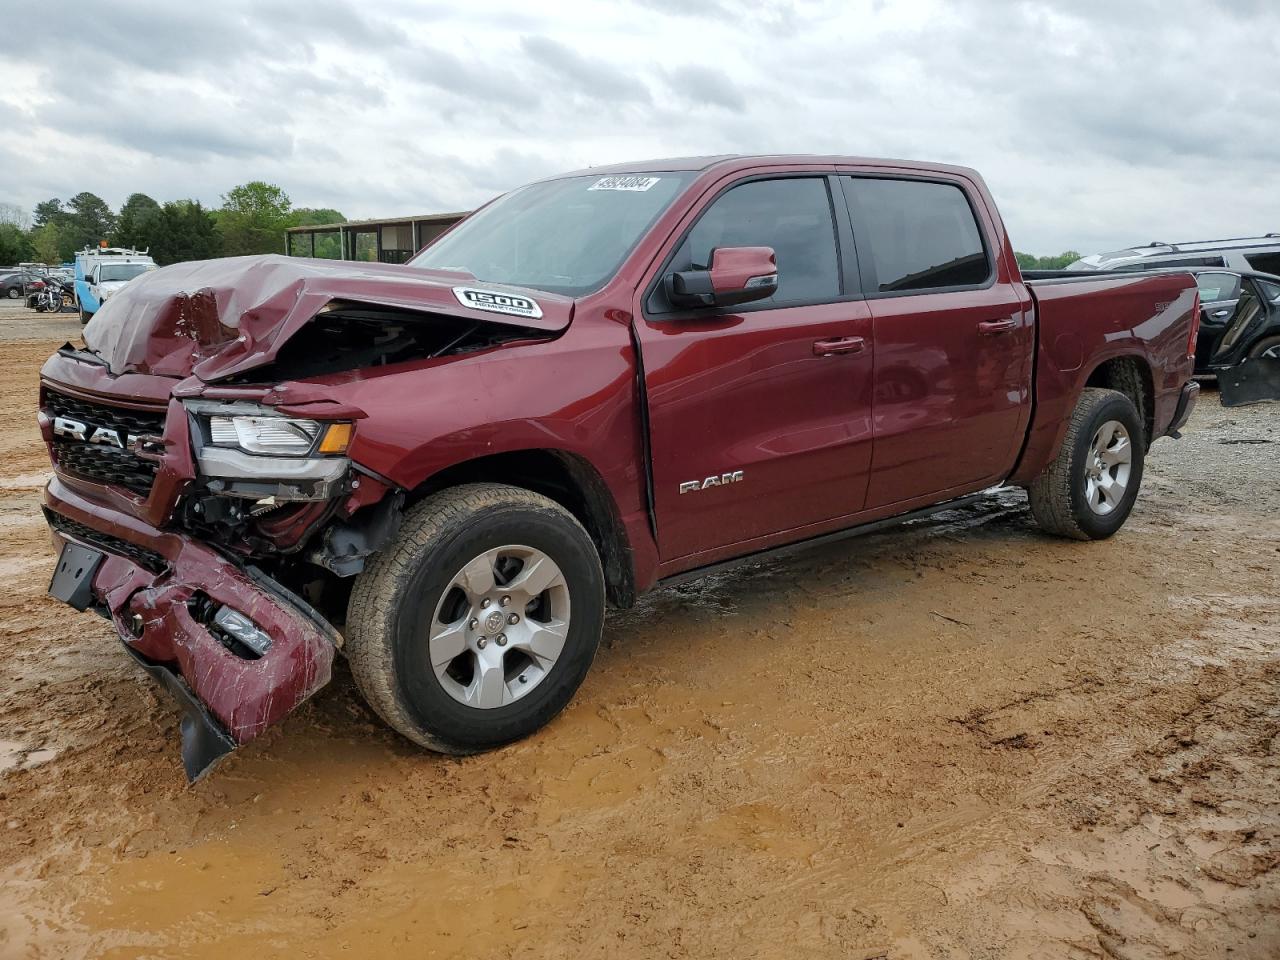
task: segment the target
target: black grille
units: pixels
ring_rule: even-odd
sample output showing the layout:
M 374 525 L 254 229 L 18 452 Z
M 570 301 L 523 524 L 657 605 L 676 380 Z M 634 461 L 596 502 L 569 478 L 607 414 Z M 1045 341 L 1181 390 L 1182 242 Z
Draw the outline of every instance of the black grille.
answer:
M 157 574 L 167 568 L 167 562 L 162 555 L 116 537 L 103 533 L 83 524 L 63 516 L 47 508 L 44 508 L 46 519 L 50 526 L 59 533 L 90 546 L 97 547 L 107 552 L 125 557 L 147 570 Z
M 154 481 L 157 468 L 156 462 L 109 443 L 89 443 L 54 435 L 53 449 L 57 464 L 61 470 L 98 482 L 122 487 L 145 496 L 149 494 Z M 51 417 L 66 417 L 86 425 L 86 437 L 101 427 L 113 432 L 123 445 L 132 436 L 158 435 L 163 432 L 165 416 L 163 411 L 137 410 L 105 405 L 45 389 L 45 411 Z

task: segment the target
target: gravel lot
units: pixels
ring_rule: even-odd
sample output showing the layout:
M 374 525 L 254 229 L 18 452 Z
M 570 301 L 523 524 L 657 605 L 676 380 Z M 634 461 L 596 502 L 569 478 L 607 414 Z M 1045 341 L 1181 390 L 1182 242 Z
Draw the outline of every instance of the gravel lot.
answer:
M 10 587 L 0 599 L 0 770 L 0 955 L 7 957 L 301 957 L 918 958 L 1276 958 L 1280 948 L 1280 406 L 1224 410 L 1209 390 L 1182 441 L 1156 444 L 1136 513 L 1119 536 L 1097 545 L 1049 540 L 1033 529 L 1020 492 L 911 526 L 651 595 L 636 610 L 612 614 L 594 671 L 568 711 L 533 740 L 465 761 L 422 754 L 387 731 L 357 699 L 345 669 L 319 698 L 191 788 L 181 775 L 176 710 L 126 659 L 106 624 L 44 597 L 53 558 L 37 505 L 47 463 L 32 421 L 39 363 L 80 325 L 0 304 L 0 571 Z

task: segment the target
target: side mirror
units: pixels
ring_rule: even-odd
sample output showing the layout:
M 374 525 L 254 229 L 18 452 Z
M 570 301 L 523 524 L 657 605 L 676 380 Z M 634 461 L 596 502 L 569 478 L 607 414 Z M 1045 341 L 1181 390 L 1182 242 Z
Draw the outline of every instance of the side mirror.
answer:
M 776 293 L 778 285 L 776 257 L 771 247 L 725 247 L 712 250 L 709 269 L 675 272 L 667 277 L 667 294 L 673 305 L 693 307 L 715 307 L 732 306 L 768 298 Z

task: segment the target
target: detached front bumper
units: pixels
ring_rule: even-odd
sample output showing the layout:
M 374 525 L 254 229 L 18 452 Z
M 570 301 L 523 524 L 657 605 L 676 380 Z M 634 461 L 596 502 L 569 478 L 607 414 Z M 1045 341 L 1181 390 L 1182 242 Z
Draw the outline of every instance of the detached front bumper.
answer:
M 147 671 L 173 692 L 187 715 L 182 724 L 184 767 L 193 781 L 229 750 L 250 741 L 290 712 L 330 681 L 332 661 L 341 639 L 334 628 L 302 600 L 262 573 L 242 568 L 205 544 L 180 534 L 162 531 L 136 518 L 94 502 L 70 488 L 55 476 L 45 490 L 46 515 L 57 538 L 99 550 L 105 555 L 93 574 L 86 601 L 112 619 L 124 644 Z M 236 654 L 197 616 L 198 609 L 224 605 L 248 617 L 271 641 L 261 658 L 251 659 Z

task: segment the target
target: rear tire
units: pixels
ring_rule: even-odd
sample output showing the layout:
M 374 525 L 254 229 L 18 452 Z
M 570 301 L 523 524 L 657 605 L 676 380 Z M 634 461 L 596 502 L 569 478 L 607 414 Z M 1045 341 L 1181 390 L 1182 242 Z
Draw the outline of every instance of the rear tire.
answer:
M 10 299 L 17 299 L 21 297 L 21 292 L 16 288 L 10 288 L 7 293 L 7 297 Z
M 604 580 L 598 553 L 588 533 L 569 512 L 551 500 L 523 489 L 497 484 L 468 484 L 434 494 L 408 511 L 396 540 L 371 560 L 355 582 L 348 608 L 345 649 L 356 685 L 367 702 L 389 726 L 421 746 L 449 754 L 472 754 L 525 737 L 546 724 L 566 706 L 588 672 L 599 642 L 604 618 Z M 556 577 L 545 588 L 534 576 L 538 564 L 548 559 Z M 530 580 L 528 598 L 519 591 L 526 573 Z
M 1256 359 L 1264 357 L 1276 358 L 1280 358 L 1280 336 L 1269 336 L 1260 340 L 1251 347 L 1248 355 L 1249 359 Z
M 1056 458 L 1028 487 L 1031 511 L 1038 525 L 1050 534 L 1081 540 L 1098 540 L 1112 536 L 1124 523 L 1132 509 L 1140 487 L 1146 446 L 1145 434 L 1137 409 L 1127 396 L 1116 391 L 1093 387 L 1083 389 Z

